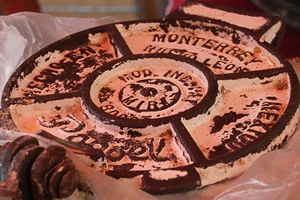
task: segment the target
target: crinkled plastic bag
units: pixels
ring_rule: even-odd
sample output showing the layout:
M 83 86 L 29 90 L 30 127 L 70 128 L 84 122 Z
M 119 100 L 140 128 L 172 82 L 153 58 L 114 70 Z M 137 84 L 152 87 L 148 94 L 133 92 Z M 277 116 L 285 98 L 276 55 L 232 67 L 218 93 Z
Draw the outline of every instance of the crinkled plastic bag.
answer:
M 293 136 L 283 148 L 266 154 L 256 161 L 253 166 L 240 176 L 197 190 L 180 193 L 163 195 L 152 197 L 130 187 L 119 183 L 120 182 L 109 177 L 109 188 L 103 186 L 97 182 L 103 180 L 96 178 L 93 182 L 92 187 L 100 192 L 104 190 L 112 190 L 108 193 L 116 193 L 120 192 L 125 193 L 120 197 L 123 199 L 128 199 L 130 194 L 132 200 L 148 198 L 150 199 L 171 200 L 187 199 L 191 200 L 206 199 L 222 200 L 249 199 L 295 200 L 300 198 L 300 194 L 298 190 L 300 186 L 300 128 L 299 125 Z M 0 16 L 0 72 L 0 93 L 10 76 L 19 65 L 27 58 L 40 49 L 70 34 L 92 27 L 121 21 L 119 19 L 111 17 L 97 19 L 85 18 L 72 18 L 54 17 L 49 15 L 37 13 L 29 13 L 25 12 L 7 16 Z M 299 63 L 293 63 L 299 77 L 300 71 Z M 104 199 L 115 199 L 117 196 L 109 196 Z

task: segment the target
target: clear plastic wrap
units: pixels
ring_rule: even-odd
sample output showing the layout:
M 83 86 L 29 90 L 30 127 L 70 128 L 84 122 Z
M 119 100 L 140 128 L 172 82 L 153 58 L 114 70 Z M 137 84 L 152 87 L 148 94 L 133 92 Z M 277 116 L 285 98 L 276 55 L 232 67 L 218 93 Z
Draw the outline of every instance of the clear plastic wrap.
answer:
M 300 188 L 300 128 L 299 125 L 293 136 L 283 148 L 266 154 L 256 161 L 254 165 L 243 174 L 238 177 L 228 180 L 197 190 L 187 192 L 157 196 L 153 197 L 145 194 L 109 177 L 103 175 L 92 183 L 92 187 L 97 190 L 108 190 L 96 181 L 105 181 L 101 183 L 115 190 L 108 193 L 112 194 L 118 192 L 122 189 L 122 199 L 128 199 L 131 193 L 130 199 L 155 199 L 168 200 L 187 199 L 191 200 L 202 199 L 229 200 L 236 199 L 270 199 L 277 200 L 300 199 L 300 193 L 296 190 Z M 119 19 L 111 17 L 97 19 L 83 18 L 68 18 L 54 17 L 49 15 L 36 13 L 18 13 L 13 15 L 0 17 L 0 71 L 0 90 L 1 94 L 7 80 L 16 68 L 27 58 L 40 49 L 55 41 L 75 32 L 92 27 L 120 21 Z M 15 132 L 11 132 L 11 138 L 8 131 L 1 131 L 0 137 L 4 138 L 7 137 L 11 139 L 17 137 Z M 300 71 L 299 63 L 292 63 L 296 70 L 299 77 Z M 109 196 L 103 199 L 116 199 L 116 196 Z M 86 171 L 87 175 L 92 172 Z M 109 184 L 105 182 L 109 179 Z M 144 198 L 139 195 L 145 195 Z

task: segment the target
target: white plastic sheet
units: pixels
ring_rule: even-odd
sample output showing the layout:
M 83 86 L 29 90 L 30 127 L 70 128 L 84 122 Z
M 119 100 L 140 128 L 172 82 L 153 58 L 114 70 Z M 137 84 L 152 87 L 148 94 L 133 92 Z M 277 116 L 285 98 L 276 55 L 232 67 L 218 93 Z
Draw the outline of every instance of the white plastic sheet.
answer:
M 254 165 L 241 176 L 197 190 L 181 193 L 156 196 L 154 197 L 161 200 L 173 200 L 186 199 L 193 200 L 204 199 L 225 200 L 246 199 L 244 200 L 257 199 L 287 200 L 300 199 L 300 163 L 300 126 L 298 125 L 296 132 L 288 143 L 281 149 L 266 154 L 256 161 Z M 75 32 L 92 27 L 120 21 L 119 19 L 111 17 L 97 19 L 83 18 L 68 18 L 54 17 L 49 15 L 36 13 L 29 13 L 19 13 L 8 16 L 0 16 L 0 93 L 2 93 L 3 88 L 12 73 L 25 59 L 40 49 L 55 41 Z M 119 185 L 117 182 L 112 180 L 109 187 L 117 193 Z M 299 77 L 300 71 L 300 63 L 293 63 Z M 134 197 L 135 190 L 130 190 Z

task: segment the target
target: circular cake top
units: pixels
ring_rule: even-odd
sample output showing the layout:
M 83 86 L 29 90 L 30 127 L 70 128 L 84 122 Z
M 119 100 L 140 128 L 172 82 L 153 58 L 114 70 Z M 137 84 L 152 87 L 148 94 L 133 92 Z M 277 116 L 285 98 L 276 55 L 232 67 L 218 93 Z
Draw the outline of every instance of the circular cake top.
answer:
M 289 63 L 270 45 L 259 41 L 259 38 L 244 29 L 214 20 L 164 19 L 165 20 L 124 22 L 92 28 L 69 36 L 48 46 L 35 54 L 22 64 L 11 77 L 4 90 L 2 101 L 3 110 L 9 111 L 13 121 L 18 130 L 31 133 L 46 132 L 70 144 L 99 153 L 98 157 L 94 152 L 90 158 L 91 166 L 112 176 L 120 178 L 127 178 L 138 184 L 143 190 L 153 193 L 162 193 L 197 188 L 223 180 L 243 171 L 262 154 L 281 146 L 284 141 L 290 137 L 298 121 L 297 112 L 299 101 L 299 86 L 296 74 Z M 105 164 L 99 159 L 103 154 L 107 163 Z

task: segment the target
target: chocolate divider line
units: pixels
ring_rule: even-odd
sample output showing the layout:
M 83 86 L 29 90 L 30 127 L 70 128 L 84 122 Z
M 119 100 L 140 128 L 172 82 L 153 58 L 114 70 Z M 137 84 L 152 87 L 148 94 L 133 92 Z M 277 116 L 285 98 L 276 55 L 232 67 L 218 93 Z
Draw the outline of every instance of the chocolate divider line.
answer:
M 194 166 L 197 167 L 204 167 L 208 166 L 207 164 L 209 161 L 204 155 L 195 142 L 186 128 L 180 119 L 177 119 L 170 122 L 170 124 L 174 131 L 180 140 L 180 141 L 190 156 Z
M 11 105 L 19 104 L 23 105 L 27 105 L 37 103 L 46 103 L 49 101 L 61 100 L 71 98 L 76 98 L 81 97 L 81 92 L 79 91 L 80 92 L 63 93 L 58 95 L 56 94 L 52 94 L 41 96 L 37 95 L 29 97 L 21 97 L 11 98 L 3 103 L 2 108 L 6 108 L 10 106 Z
M 109 33 L 110 38 L 111 42 L 114 47 L 115 51 L 115 54 L 118 56 L 116 57 L 121 57 L 131 55 L 133 54 L 123 37 L 116 26 L 117 24 L 107 26 L 109 27 L 107 32 Z M 122 55 L 118 55 L 118 51 L 116 50 L 119 50 L 121 54 Z
M 279 75 L 283 73 L 291 73 L 289 72 L 291 71 L 284 67 L 279 67 L 281 68 L 270 69 L 266 69 L 257 71 L 243 72 L 239 73 L 221 74 L 215 74 L 215 76 L 217 80 L 231 80 L 245 78 L 261 78 L 261 79 Z

